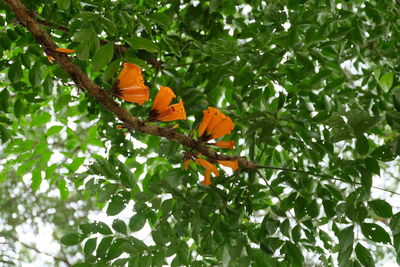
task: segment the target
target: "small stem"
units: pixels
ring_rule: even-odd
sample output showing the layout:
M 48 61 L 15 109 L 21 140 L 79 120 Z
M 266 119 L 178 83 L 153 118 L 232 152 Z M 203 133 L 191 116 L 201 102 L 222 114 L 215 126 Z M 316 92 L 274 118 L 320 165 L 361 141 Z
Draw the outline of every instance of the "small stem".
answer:
M 266 169 L 279 170 L 283 171 L 301 173 L 306 174 L 322 178 L 327 178 L 327 179 L 339 181 L 353 185 L 363 185 L 362 183 L 353 181 L 349 181 L 342 179 L 333 177 L 333 176 L 325 174 L 325 175 L 316 174 L 311 172 L 306 171 L 297 169 L 293 169 L 281 167 L 266 166 L 260 165 L 256 165 L 256 168 L 262 168 Z M 390 190 L 374 186 L 371 186 L 371 188 L 391 193 L 396 195 L 400 195 L 400 193 Z
M 269 183 L 267 179 L 263 176 L 259 169 L 256 170 L 256 171 L 260 177 L 264 180 L 266 184 L 273 194 L 278 198 L 281 203 L 282 201 L 282 200 L 279 195 L 272 187 Z M 299 224 L 299 222 L 297 218 L 292 214 L 290 210 L 288 210 L 288 212 L 293 219 Z

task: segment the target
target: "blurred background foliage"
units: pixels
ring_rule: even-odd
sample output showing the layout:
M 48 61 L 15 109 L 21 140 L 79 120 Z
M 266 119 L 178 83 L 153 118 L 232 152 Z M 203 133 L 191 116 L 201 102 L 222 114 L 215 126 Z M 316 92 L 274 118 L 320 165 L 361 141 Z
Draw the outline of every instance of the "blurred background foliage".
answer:
M 194 163 L 187 172 L 181 168 L 183 147 L 170 141 L 136 132 L 125 133 L 115 128 L 118 123 L 114 116 L 84 92 L 78 90 L 57 63 L 51 64 L 35 40 L 17 20 L 5 3 L 1 1 L 0 26 L 0 141 L 0 264 L 21 266 L 28 263 L 53 266 L 249 266 L 372 266 L 400 261 L 400 224 L 398 188 L 400 111 L 399 59 L 400 3 L 393 1 L 288 0 L 284 1 L 234 0 L 189 1 L 30 0 L 23 1 L 60 47 L 76 49 L 73 59 L 95 82 L 107 90 L 111 88 L 123 62 L 134 62 L 143 68 L 145 80 L 154 99 L 158 85 L 170 86 L 184 102 L 189 120 L 180 122 L 179 132 L 189 134 L 197 129 L 203 110 L 210 106 L 218 107 L 235 122 L 235 129 L 230 138 L 236 141 L 236 150 L 223 153 L 239 154 L 261 165 L 282 168 L 220 173 L 209 188 L 202 186 Z M 151 100 L 142 106 L 121 102 L 135 117 L 144 118 L 151 106 Z M 51 243 L 43 246 L 44 238 Z

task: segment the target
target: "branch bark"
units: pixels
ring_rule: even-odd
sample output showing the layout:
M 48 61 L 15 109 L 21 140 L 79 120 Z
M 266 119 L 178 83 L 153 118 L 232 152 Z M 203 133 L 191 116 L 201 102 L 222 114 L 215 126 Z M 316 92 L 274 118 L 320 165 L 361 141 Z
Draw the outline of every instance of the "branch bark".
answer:
M 72 62 L 68 56 L 64 54 L 54 51 L 58 46 L 50 37 L 48 33 L 43 29 L 36 19 L 32 16 L 30 11 L 18 0 L 3 0 L 10 6 L 20 23 L 26 27 L 41 45 L 46 54 L 52 56 L 71 77 L 79 88 L 87 92 L 101 103 L 106 109 L 112 113 L 121 121 L 131 128 L 137 131 L 156 136 L 163 137 L 198 151 L 206 157 L 212 160 L 238 160 L 239 165 L 244 168 L 255 169 L 256 164 L 238 156 L 230 156 L 218 153 L 209 149 L 207 146 L 194 139 L 178 133 L 169 129 L 153 125 L 149 125 L 137 118 L 131 115 L 128 111 L 124 109 L 109 96 L 106 91 L 89 79 L 82 69 Z

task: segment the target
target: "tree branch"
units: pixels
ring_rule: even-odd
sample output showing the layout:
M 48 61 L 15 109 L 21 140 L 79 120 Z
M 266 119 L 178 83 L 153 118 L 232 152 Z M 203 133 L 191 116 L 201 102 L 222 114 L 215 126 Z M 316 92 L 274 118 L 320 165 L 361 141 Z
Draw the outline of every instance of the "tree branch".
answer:
M 48 256 L 52 258 L 56 261 L 63 262 L 68 266 L 72 266 L 72 265 L 68 260 L 67 258 L 64 258 L 53 255 L 47 252 L 42 251 L 32 245 L 30 245 L 21 241 L 16 237 L 12 236 L 8 236 L 15 242 L 16 242 L 20 243 L 23 246 L 27 248 L 36 252 L 36 253 Z
M 120 120 L 133 129 L 140 132 L 156 136 L 163 137 L 172 141 L 177 142 L 185 146 L 193 149 L 199 152 L 211 160 L 238 160 L 238 163 L 244 168 L 255 169 L 255 164 L 241 157 L 224 155 L 211 150 L 205 145 L 194 139 L 166 128 L 146 124 L 139 119 L 131 115 L 128 111 L 124 109 L 109 96 L 106 91 L 89 79 L 82 69 L 72 62 L 66 54 L 58 53 L 54 50 L 58 47 L 55 42 L 51 39 L 49 35 L 40 25 L 31 14 L 27 8 L 18 0 L 5 0 L 15 14 L 20 23 L 26 27 L 41 45 L 46 54 L 52 56 L 71 77 L 79 88 L 87 92 L 101 103 L 105 108 L 116 116 Z

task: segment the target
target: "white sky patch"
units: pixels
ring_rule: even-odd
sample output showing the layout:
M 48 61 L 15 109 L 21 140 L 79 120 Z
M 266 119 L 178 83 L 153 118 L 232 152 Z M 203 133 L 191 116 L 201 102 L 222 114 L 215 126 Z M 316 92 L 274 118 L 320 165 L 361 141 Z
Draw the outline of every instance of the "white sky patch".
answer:
M 248 14 L 252 11 L 252 7 L 251 6 L 247 4 L 240 5 L 241 9 L 242 7 L 241 13 L 245 16 L 250 15 Z
M 140 141 L 133 137 L 131 133 L 128 133 L 127 136 L 128 139 L 133 142 L 133 145 L 134 149 L 138 149 L 142 148 L 146 149 L 148 147 L 147 144 L 144 143 Z

